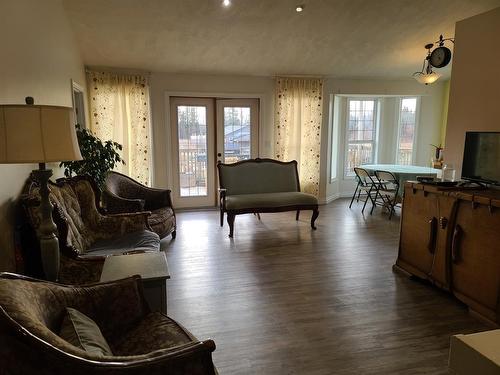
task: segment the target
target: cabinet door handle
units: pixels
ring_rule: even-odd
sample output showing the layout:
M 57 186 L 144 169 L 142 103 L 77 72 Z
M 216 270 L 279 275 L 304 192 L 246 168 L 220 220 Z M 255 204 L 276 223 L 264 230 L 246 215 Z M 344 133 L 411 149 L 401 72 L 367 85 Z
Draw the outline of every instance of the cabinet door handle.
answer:
M 453 234 L 451 250 L 452 260 L 455 264 L 459 262 L 459 252 L 460 242 L 463 232 L 461 226 L 457 224 L 455 227 Z
M 429 252 L 433 254 L 435 251 L 437 235 L 437 227 L 438 221 L 436 217 L 434 217 L 429 221 L 430 229 L 430 233 L 429 237 L 428 248 Z

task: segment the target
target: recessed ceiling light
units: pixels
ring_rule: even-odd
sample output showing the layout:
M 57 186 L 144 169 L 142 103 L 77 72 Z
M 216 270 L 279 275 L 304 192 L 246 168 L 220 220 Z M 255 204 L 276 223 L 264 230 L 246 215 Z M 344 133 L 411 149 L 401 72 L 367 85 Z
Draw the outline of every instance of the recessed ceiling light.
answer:
M 297 5 L 295 10 L 296 10 L 297 13 L 299 13 L 303 11 L 305 6 L 303 5 Z
M 223 0 L 222 4 L 223 4 L 224 7 L 229 7 L 231 4 L 231 0 Z

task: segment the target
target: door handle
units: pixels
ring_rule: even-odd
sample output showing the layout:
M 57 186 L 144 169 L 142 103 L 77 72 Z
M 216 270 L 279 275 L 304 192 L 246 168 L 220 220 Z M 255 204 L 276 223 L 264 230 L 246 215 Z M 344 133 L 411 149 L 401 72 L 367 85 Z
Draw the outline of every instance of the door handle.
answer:
M 217 153 L 217 156 L 220 157 L 223 155 L 221 153 Z
M 453 263 L 457 264 L 459 262 L 460 254 L 459 256 L 459 251 L 460 241 L 462 237 L 463 231 L 460 225 L 457 224 L 455 227 L 452 239 L 451 251 L 452 259 Z
M 441 217 L 439 221 L 441 229 L 445 229 L 448 223 L 448 219 L 445 217 Z
M 430 253 L 434 254 L 436 245 L 437 233 L 437 227 L 438 221 L 436 217 L 433 217 L 429 222 L 430 229 L 429 236 L 428 249 Z

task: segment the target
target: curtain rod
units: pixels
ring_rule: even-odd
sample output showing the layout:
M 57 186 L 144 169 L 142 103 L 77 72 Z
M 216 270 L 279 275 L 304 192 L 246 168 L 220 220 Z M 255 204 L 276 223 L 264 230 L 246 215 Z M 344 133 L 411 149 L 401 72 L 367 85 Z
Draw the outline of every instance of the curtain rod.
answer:
M 275 78 L 313 78 L 322 79 L 326 78 L 325 76 L 317 75 L 284 75 L 276 74 L 272 77 Z
M 145 74 L 149 76 L 151 76 L 152 72 L 151 71 L 147 71 L 136 69 L 113 68 L 106 67 L 90 66 L 86 66 L 85 68 L 85 72 L 87 73 L 96 71 L 100 71 L 112 73 L 117 73 L 133 75 L 134 74 Z

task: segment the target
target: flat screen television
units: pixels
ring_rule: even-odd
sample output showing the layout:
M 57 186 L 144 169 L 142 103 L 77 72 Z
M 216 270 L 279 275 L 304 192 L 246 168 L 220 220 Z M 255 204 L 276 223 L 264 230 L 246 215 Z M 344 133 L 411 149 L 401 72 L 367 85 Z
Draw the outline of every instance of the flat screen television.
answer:
M 464 154 L 462 169 L 462 179 L 496 185 L 500 185 L 500 132 L 466 132 Z

